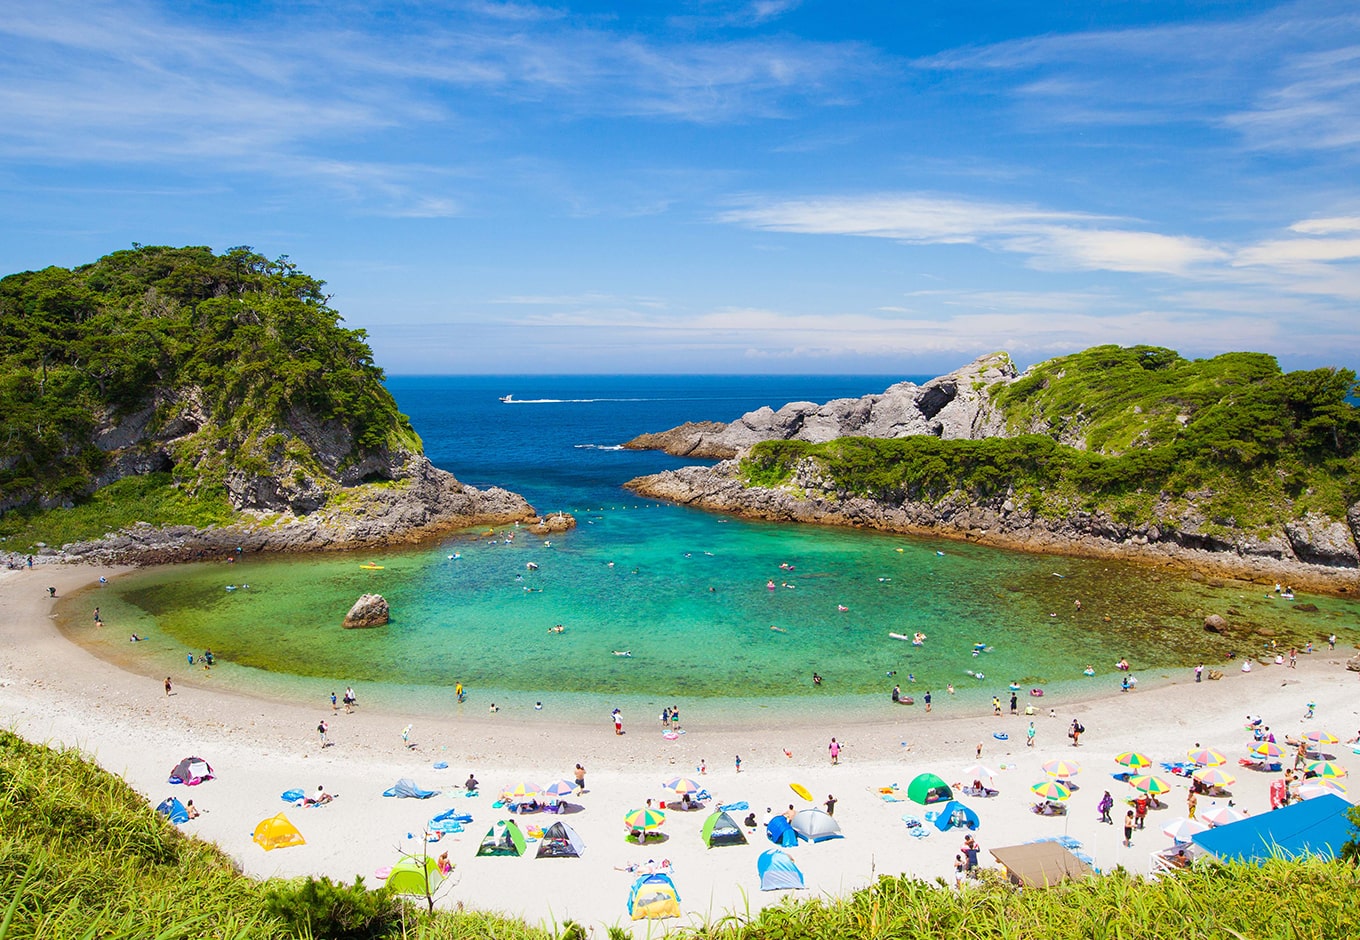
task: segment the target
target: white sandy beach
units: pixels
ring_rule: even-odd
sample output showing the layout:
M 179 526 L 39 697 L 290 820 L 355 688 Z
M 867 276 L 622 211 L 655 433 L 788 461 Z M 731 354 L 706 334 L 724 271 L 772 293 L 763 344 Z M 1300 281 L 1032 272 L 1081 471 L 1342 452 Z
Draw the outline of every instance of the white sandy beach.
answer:
M 0 572 L 0 723 L 35 741 L 78 748 L 127 780 L 153 805 L 172 793 L 205 811 L 182 829 L 215 842 L 253 876 L 323 874 L 346 880 L 392 864 L 403 850 L 418 849 L 426 820 L 455 805 L 472 813 L 475 822 L 431 848 L 456 863 L 455 882 L 440 900 L 542 921 L 627 924 L 628 864 L 669 858 L 687 920 L 758 909 L 786 895 L 759 891 L 755 859 L 769 844 L 760 830 L 747 846 L 706 849 L 698 834 L 706 812 L 670 812 L 661 830 L 667 839 L 641 847 L 625 843 L 622 815 L 628 809 L 674 797 L 660 783 L 708 763 L 701 781 L 720 804 L 746 801 L 762 820 L 766 808 L 804 807 L 788 784 L 804 783 L 820 802 L 833 793 L 844 838 L 788 850 L 808 879 L 806 895 L 847 893 L 886 873 L 950 879 L 962 829 L 912 839 L 900 817 L 924 812 L 904 795 L 914 775 L 931 770 L 954 784 L 982 744 L 982 763 L 996 769 L 997 798 L 963 800 L 979 814 L 983 864 L 993 864 L 987 849 L 1066 833 L 1103 869 L 1148 870 L 1150 852 L 1170 846 L 1161 826 L 1185 814 L 1188 778 L 1163 774 L 1175 787 L 1126 849 L 1120 827 L 1098 823 L 1095 805 L 1107 788 L 1116 797 L 1116 822 L 1134 791 L 1109 775 L 1124 769 L 1112 760 L 1122 750 L 1140 750 L 1158 761 L 1179 761 L 1197 744 L 1227 753 L 1234 802 L 1254 814 L 1268 811 L 1269 774 L 1237 766 L 1250 740 L 1243 716 L 1258 712 L 1280 740 L 1318 727 L 1349 741 L 1360 728 L 1360 676 L 1343 668 L 1350 648 L 1301 655 L 1297 670 L 1268 664 L 1244 675 L 1229 663 L 1224 679 L 1195 684 L 1189 669 L 1173 683 L 1123 694 L 1108 681 L 1106 697 L 1081 701 L 1020 698 L 1038 705 L 1036 747 L 1025 748 L 1026 718 L 960 712 L 938 692 L 933 712 L 885 704 L 882 720 L 716 727 L 688 720 L 679 740 L 664 740 L 658 716 L 626 715 L 626 735 L 616 736 L 606 718 L 611 705 L 602 699 L 598 726 L 485 714 L 451 719 L 370 709 L 332 716 L 330 708 L 265 702 L 176 678 L 176 693 L 167 698 L 159 681 L 123 671 L 64 639 L 51 623 L 50 584 L 63 596 L 119 570 L 42 564 L 36 570 Z M 483 833 L 506 814 L 490 805 L 501 788 L 526 779 L 542 784 L 570 776 L 578 760 L 587 767 L 587 794 L 568 799 L 582 809 L 562 817 L 534 815 L 519 820 L 524 827 L 565 819 L 588 846 L 580 860 L 521 858 L 473 858 Z M 1031 784 L 1048 778 L 1039 765 L 1053 757 L 1076 759 L 1082 766 L 1066 817 L 1031 814 Z M 266 853 L 250 839 L 256 822 L 284 810 L 308 844 Z M 190 753 L 211 762 L 218 778 L 192 789 L 166 783 L 170 768 Z M 279 798 L 289 788 L 313 791 L 320 784 L 339 799 L 325 808 L 292 808 Z M 383 798 L 380 793 L 401 776 L 443 793 L 426 801 Z M 1324 747 L 1354 775 L 1360 764 L 1350 745 Z M 1071 747 L 1065 731 L 1074 716 L 1087 727 L 1079 748 Z M 483 784 L 479 797 L 466 798 L 460 785 L 471 770 Z M 831 766 L 826 747 L 833 736 L 845 744 L 839 766 Z M 321 749 L 315 727 L 329 720 L 334 746 Z M 899 784 L 901 802 L 883 801 L 878 788 Z M 412 722 L 414 750 L 403 747 L 399 731 Z M 1302 720 L 1309 701 L 1316 702 L 1316 721 Z M 1217 801 L 1200 797 L 1201 813 Z

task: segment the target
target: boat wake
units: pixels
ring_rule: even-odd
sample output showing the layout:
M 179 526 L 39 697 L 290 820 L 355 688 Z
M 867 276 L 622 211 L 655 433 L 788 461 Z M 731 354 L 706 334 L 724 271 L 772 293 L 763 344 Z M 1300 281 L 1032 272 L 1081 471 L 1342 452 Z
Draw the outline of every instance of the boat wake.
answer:
M 589 449 L 605 451 L 620 451 L 624 450 L 623 445 L 582 444 L 576 444 L 572 446 L 577 449 Z

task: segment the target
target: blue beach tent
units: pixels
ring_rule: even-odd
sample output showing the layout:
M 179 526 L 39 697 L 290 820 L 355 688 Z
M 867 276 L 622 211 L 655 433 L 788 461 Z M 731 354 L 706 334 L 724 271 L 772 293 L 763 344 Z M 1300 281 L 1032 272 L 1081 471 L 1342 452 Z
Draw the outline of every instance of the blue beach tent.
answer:
M 777 845 L 785 847 L 791 847 L 796 845 L 798 840 L 797 834 L 785 817 L 781 815 L 776 815 L 769 820 L 766 825 L 766 833 L 769 840 Z
M 951 801 L 940 807 L 935 822 L 936 827 L 941 831 L 946 831 L 952 826 L 966 827 L 970 830 L 976 830 L 979 824 L 979 819 L 976 813 L 959 801 Z
M 177 798 L 171 797 L 162 801 L 156 808 L 158 812 L 168 817 L 172 823 L 181 824 L 189 821 L 189 816 L 185 807 Z
M 757 866 L 762 891 L 793 889 L 801 889 L 805 887 L 803 875 L 789 855 L 778 848 L 772 848 L 759 855 Z
M 438 795 L 438 791 L 421 789 L 411 778 L 401 778 L 390 788 L 383 793 L 384 797 L 414 798 L 425 799 Z
M 665 874 L 657 873 L 640 876 L 631 888 L 628 900 L 628 910 L 632 920 L 676 917 L 680 916 L 679 897 L 678 892 L 672 880 Z
M 1341 847 L 1348 839 L 1360 837 L 1345 815 L 1352 805 L 1332 793 L 1311 799 L 1294 803 L 1286 807 L 1226 825 L 1216 827 L 1193 837 L 1193 843 L 1222 861 L 1241 860 L 1259 864 L 1276 854 L 1289 858 L 1304 856 L 1338 857 Z

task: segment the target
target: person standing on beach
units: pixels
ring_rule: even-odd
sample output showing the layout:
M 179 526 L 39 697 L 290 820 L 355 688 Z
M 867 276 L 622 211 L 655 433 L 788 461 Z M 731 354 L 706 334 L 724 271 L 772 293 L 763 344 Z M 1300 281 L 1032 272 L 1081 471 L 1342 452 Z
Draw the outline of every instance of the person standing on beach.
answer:
M 338 700 L 337 695 L 333 690 L 330 694 L 331 702 L 334 716 L 338 714 Z
M 961 851 L 966 861 L 965 872 L 970 873 L 978 868 L 978 860 L 980 851 L 980 847 L 971 834 L 967 834 L 961 847 Z
M 167 676 L 164 682 L 164 686 L 165 694 L 168 698 L 172 693 L 172 682 L 171 677 Z
M 582 764 L 578 763 L 575 766 L 575 781 L 578 792 L 578 795 L 586 793 L 585 782 L 586 771 Z
M 1124 825 L 1124 838 L 1123 843 L 1125 847 L 1131 847 L 1132 843 L 1131 841 L 1134 828 L 1134 814 L 1133 810 L 1129 810 L 1126 814 Z
M 1194 668 L 1195 682 L 1197 683 L 1201 683 L 1204 668 L 1203 664 L 1201 663 Z
M 741 763 L 742 763 L 740 755 L 735 755 L 735 769 L 738 774 L 741 772 Z
M 328 746 L 327 734 L 328 730 L 328 723 L 321 719 L 317 727 L 320 737 L 321 747 L 324 748 Z
M 1135 799 L 1134 808 L 1134 815 L 1137 829 L 1141 830 L 1145 828 L 1145 823 L 1149 802 L 1147 794 L 1141 794 Z
M 923 698 L 926 712 L 928 713 L 931 711 L 932 695 L 929 689 L 925 693 Z
M 832 765 L 837 765 L 839 762 L 839 757 L 841 746 L 833 736 L 828 747 Z
M 963 881 L 966 865 L 962 854 L 956 854 L 954 865 L 954 882 L 956 887 L 960 887 Z
M 1079 747 L 1079 737 L 1085 731 L 1084 726 L 1080 724 L 1078 720 L 1074 718 L 1069 730 L 1069 736 L 1072 741 L 1072 746 Z
M 101 617 L 100 608 L 96 606 L 93 613 L 93 621 L 96 627 L 101 627 L 104 625 Z
M 1188 795 L 1187 800 L 1188 818 L 1192 820 L 1196 819 L 1197 803 L 1197 795 L 1192 789 Z
M 825 803 L 827 815 L 830 816 L 834 816 L 835 806 L 838 801 L 836 799 L 833 794 L 829 794 Z
M 1336 642 L 1336 636 L 1333 632 L 1328 638 L 1329 650 L 1334 650 Z
M 1010 697 L 1010 714 L 1014 716 L 1018 714 L 1018 695 L 1013 691 Z
M 1036 731 L 1034 722 L 1031 720 L 1026 731 L 1026 747 L 1033 748 Z
M 621 709 L 615 708 L 611 714 L 612 719 L 616 735 L 622 735 L 623 733 Z
M 1112 819 L 1110 814 L 1114 804 L 1114 799 L 1107 789 L 1099 802 L 1097 808 L 1100 813 L 1100 817 L 1099 821 L 1108 824 L 1112 824 Z
M 1000 697 L 994 696 L 992 700 L 992 704 L 994 716 L 998 716 L 1002 715 Z

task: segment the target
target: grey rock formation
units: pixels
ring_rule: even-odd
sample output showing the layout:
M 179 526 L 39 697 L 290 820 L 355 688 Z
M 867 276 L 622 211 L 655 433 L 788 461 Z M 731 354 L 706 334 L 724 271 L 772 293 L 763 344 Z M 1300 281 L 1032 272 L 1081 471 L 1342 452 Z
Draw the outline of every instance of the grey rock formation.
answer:
M 1285 527 L 1285 534 L 1295 556 L 1305 562 L 1352 568 L 1360 566 L 1360 557 L 1357 553 L 1355 537 L 1347 524 L 1333 520 L 1316 513 L 1308 513 L 1301 519 L 1288 523 Z
M 897 384 L 880 393 L 853 399 L 837 399 L 821 405 L 808 402 L 787 403 L 776 411 L 767 406 L 745 414 L 731 423 L 705 422 L 688 423 L 668 431 L 641 435 L 623 445 L 632 449 L 659 449 L 675 456 L 724 459 L 738 456 L 760 441 L 784 439 L 819 443 L 846 436 L 893 438 L 927 434 L 948 439 L 977 438 L 1004 433 L 1001 417 L 990 405 L 989 388 L 1012 381 L 1018 373 L 1008 355 L 996 352 L 919 386 L 909 381 Z
M 1360 653 L 1346 660 L 1346 667 L 1348 671 L 1360 672 Z
M 532 534 L 539 535 L 563 533 L 575 528 L 577 523 L 573 516 L 564 512 L 558 512 L 532 520 L 529 525 L 529 530 Z
M 1211 614 L 1205 617 L 1203 627 L 1205 631 L 1217 634 L 1221 634 L 1225 633 L 1228 627 L 1228 623 L 1225 618 L 1217 614 Z
M 389 603 L 380 594 L 365 594 L 360 596 L 345 617 L 342 626 L 347 629 L 372 628 L 388 624 L 390 619 Z

